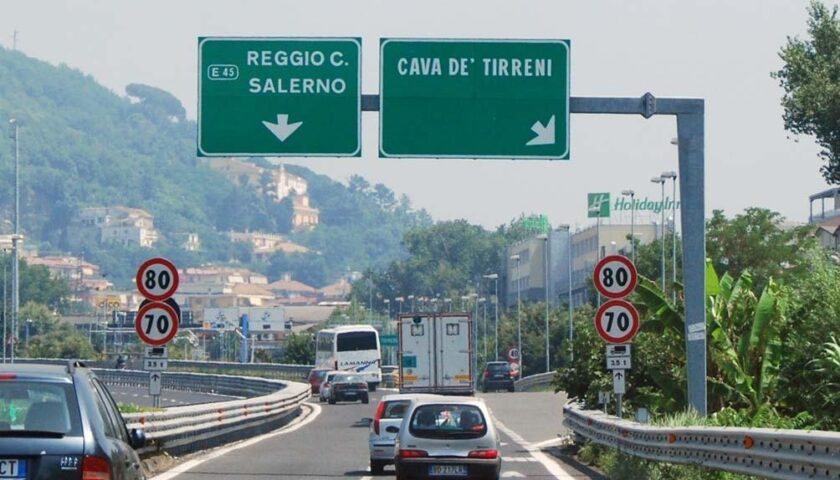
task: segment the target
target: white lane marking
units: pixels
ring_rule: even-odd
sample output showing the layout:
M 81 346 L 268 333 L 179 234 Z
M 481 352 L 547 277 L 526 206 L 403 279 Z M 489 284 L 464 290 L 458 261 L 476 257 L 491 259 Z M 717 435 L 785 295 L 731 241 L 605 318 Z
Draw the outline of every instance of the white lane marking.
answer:
M 563 443 L 563 439 L 559 438 L 553 438 L 555 439 L 550 439 L 540 442 L 531 444 L 535 447 L 541 449 L 555 446 L 559 445 Z
M 504 457 L 503 460 L 505 462 L 535 462 L 537 461 L 534 457 L 530 456 L 528 457 Z
M 558 463 L 546 455 L 538 448 L 524 440 L 521 436 L 501 423 L 495 415 L 491 412 L 497 428 L 513 440 L 519 445 L 526 450 L 540 463 L 557 479 L 562 480 L 574 480 L 574 474 L 567 471 Z
M 503 478 L 526 478 L 526 476 L 518 472 L 514 471 L 508 471 L 501 474 L 502 479 Z
M 302 404 L 302 407 L 312 409 L 311 413 L 301 420 L 297 419 L 278 431 L 272 432 L 213 451 L 206 455 L 183 463 L 160 475 L 151 478 L 150 480 L 170 480 L 187 471 L 203 463 L 227 454 L 233 451 L 250 446 L 256 443 L 278 436 L 293 432 L 305 426 L 315 420 L 320 414 L 322 410 L 319 404 Z

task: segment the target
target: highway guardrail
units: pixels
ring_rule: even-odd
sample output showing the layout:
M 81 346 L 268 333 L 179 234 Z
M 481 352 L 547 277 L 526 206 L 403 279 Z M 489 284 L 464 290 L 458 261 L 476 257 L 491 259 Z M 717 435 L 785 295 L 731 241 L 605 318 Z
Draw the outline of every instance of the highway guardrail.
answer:
M 564 425 L 579 436 L 599 444 L 611 447 L 623 453 L 654 461 L 697 465 L 713 469 L 777 479 L 840 479 L 840 432 L 724 427 L 656 427 L 617 418 L 596 410 L 584 410 L 580 404 L 570 401 L 564 407 Z
M 551 385 L 554 377 L 554 372 L 546 372 L 525 377 L 514 382 L 515 391 L 527 391 L 534 388 Z

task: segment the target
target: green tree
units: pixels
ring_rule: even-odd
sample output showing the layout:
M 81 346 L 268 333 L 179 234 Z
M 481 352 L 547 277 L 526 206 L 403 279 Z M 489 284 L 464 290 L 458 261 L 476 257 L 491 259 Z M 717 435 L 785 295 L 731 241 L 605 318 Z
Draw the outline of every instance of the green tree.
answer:
M 26 353 L 29 358 L 54 358 L 77 359 L 92 359 L 96 357 L 96 352 L 86 336 L 68 324 L 61 324 L 59 327 L 46 334 L 40 335 L 30 339 L 29 346 Z
M 49 333 L 56 329 L 59 325 L 60 321 L 56 314 L 51 311 L 46 305 L 41 304 L 30 301 L 21 307 L 19 313 L 20 322 L 31 322 L 29 333 L 30 337 Z
M 819 169 L 828 184 L 840 184 L 840 19 L 838 15 L 838 6 L 829 7 L 818 1 L 812 1 L 809 8 L 808 35 L 807 39 L 789 38 L 779 54 L 784 63 L 783 67 L 772 75 L 784 90 L 783 99 L 785 128 L 795 134 L 813 135 L 822 149 L 820 156 L 827 162 Z
M 313 365 L 315 361 L 314 340 L 313 335 L 306 333 L 293 333 L 285 337 L 284 344 L 284 352 L 282 358 L 282 363 L 301 365 Z

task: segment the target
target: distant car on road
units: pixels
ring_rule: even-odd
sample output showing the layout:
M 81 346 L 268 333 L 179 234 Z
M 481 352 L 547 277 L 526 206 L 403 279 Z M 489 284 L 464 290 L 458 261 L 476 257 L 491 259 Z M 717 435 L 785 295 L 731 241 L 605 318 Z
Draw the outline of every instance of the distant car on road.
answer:
M 410 394 L 393 394 L 383 396 L 377 405 L 373 419 L 370 425 L 369 439 L 370 469 L 374 475 L 382 474 L 385 466 L 394 463 L 394 447 L 397 433 L 386 431 L 388 427 L 399 427 L 412 402 L 424 398 L 440 398 L 436 395 Z
M 0 365 L 0 464 L 0 479 L 23 479 L 48 478 L 52 480 L 79 479 L 138 480 L 145 479 L 143 468 L 135 449 L 145 445 L 145 435 L 140 429 L 128 431 L 113 399 L 103 384 L 90 370 L 71 364 L 66 366 L 19 364 Z
M 351 373 L 338 373 L 333 378 L 329 386 L 329 393 L 328 400 L 329 404 L 334 404 L 338 401 L 360 401 L 365 404 L 369 403 L 368 385 L 363 376 L 359 374 Z
M 336 375 L 342 373 L 338 371 L 327 371 L 323 380 L 320 384 L 319 389 L 319 401 L 324 402 L 328 400 L 330 391 L 331 384 L 333 380 Z
M 500 438 L 483 401 L 470 397 L 447 397 L 434 399 L 424 399 L 413 402 L 399 427 L 389 426 L 385 431 L 397 433 L 395 448 L 396 479 L 440 478 L 499 479 L 501 467 Z
M 482 376 L 482 391 L 487 392 L 493 390 L 506 390 L 510 392 L 515 391 L 514 382 L 514 375 L 508 362 L 500 361 L 495 361 L 486 363 Z
M 311 394 L 319 394 L 321 385 L 326 378 L 327 374 L 330 371 L 326 369 L 321 369 L 315 368 L 310 371 L 308 378 L 311 388 Z

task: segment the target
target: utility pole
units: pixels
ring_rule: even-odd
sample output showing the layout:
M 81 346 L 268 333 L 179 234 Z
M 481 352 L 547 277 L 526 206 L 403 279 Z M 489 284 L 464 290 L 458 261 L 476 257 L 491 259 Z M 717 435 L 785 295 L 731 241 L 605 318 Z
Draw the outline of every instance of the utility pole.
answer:
M 14 203 L 15 214 L 14 227 L 14 233 L 12 236 L 12 247 L 13 251 L 12 260 L 12 310 L 11 327 L 12 331 L 11 340 L 11 352 L 10 361 L 14 364 L 15 356 L 15 348 L 17 341 L 17 321 L 19 306 L 19 255 L 18 242 L 21 238 L 20 233 L 19 182 L 19 124 L 14 118 L 9 120 L 12 128 L 11 137 L 14 142 L 14 151 L 15 192 Z

